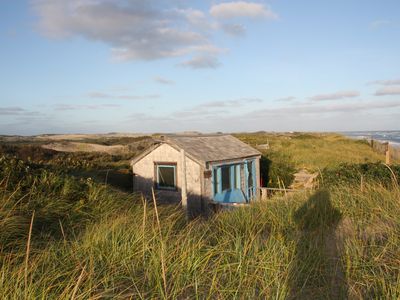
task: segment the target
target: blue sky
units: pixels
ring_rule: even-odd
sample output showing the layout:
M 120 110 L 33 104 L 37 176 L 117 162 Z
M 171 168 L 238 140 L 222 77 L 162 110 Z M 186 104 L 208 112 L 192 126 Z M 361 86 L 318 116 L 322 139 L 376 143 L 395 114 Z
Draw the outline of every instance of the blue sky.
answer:
M 399 129 L 400 111 L 400 5 L 399 0 L 385 1 L 360 0 L 316 1 L 290 1 L 286 0 L 252 1 L 112 0 L 34 0 L 30 1 L 1 1 L 0 7 L 0 134 L 81 133 L 127 132 L 222 131 L 327 131 Z

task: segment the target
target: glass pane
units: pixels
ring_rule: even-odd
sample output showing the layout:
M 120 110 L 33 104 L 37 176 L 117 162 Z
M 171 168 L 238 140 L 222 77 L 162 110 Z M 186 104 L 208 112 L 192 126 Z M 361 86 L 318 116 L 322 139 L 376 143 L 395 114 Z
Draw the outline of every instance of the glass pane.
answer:
M 221 168 L 221 173 L 222 187 L 222 191 L 229 190 L 231 188 L 230 185 L 230 166 L 225 166 Z
M 253 170 L 252 163 L 254 162 L 250 161 L 247 163 L 248 171 L 248 185 L 249 187 L 253 187 L 253 176 L 252 172 Z
M 214 194 L 217 194 L 218 192 L 218 176 L 217 172 L 218 174 L 216 167 L 213 171 L 214 188 Z
M 175 168 L 172 166 L 158 166 L 158 178 L 159 182 L 158 183 L 159 187 L 167 187 L 174 188 L 175 186 Z
M 234 168 L 234 182 L 235 186 L 234 188 L 236 189 L 240 189 L 240 165 L 235 165 Z

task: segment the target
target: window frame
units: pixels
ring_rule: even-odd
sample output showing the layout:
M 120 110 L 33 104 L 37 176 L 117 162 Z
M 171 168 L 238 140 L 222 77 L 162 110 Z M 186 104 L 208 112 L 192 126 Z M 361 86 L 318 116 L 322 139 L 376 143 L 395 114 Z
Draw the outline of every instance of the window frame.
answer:
M 177 171 L 177 163 L 175 162 L 154 162 L 154 183 L 155 189 L 159 190 L 176 191 L 177 189 L 178 184 Z M 160 167 L 173 168 L 174 172 L 174 187 L 164 186 L 160 186 L 159 181 L 160 183 L 159 173 L 159 169 Z
M 212 185 L 213 187 L 213 193 L 214 195 L 235 190 L 242 190 L 241 183 L 241 179 L 242 175 L 241 173 L 242 163 L 233 163 L 231 164 L 226 164 L 214 166 L 212 171 L 213 179 Z M 229 188 L 224 190 L 222 186 L 223 182 L 222 181 L 223 174 L 222 169 L 227 168 L 229 171 Z

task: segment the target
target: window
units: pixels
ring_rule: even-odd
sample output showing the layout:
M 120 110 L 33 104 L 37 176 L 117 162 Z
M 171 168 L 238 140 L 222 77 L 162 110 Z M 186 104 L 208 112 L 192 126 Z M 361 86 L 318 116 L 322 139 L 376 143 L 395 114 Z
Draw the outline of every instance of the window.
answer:
M 230 166 L 225 166 L 221 168 L 221 177 L 222 187 L 222 191 L 225 191 L 231 189 L 231 181 Z
M 248 185 L 249 187 L 253 187 L 254 183 L 253 182 L 253 161 L 249 161 L 247 164 L 248 176 Z
M 156 187 L 159 189 L 164 189 L 175 190 L 176 188 L 176 164 L 156 164 L 156 178 L 157 182 Z
M 213 168 L 213 174 L 214 194 L 220 193 L 231 190 L 241 189 L 241 181 L 240 174 L 241 164 L 232 164 L 230 165 L 226 165 Z
M 218 179 L 218 170 L 216 167 L 213 171 L 213 176 L 214 190 L 214 194 L 218 193 L 218 184 L 219 186 Z

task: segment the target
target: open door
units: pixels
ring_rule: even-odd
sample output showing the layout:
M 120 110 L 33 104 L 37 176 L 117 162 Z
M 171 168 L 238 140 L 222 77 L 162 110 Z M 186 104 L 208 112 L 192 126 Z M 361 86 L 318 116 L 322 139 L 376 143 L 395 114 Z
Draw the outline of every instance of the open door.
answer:
M 246 194 L 247 202 L 249 202 L 253 200 L 256 196 L 257 195 L 256 191 L 257 187 L 256 180 L 256 175 L 255 160 L 250 160 L 245 163 L 245 168 L 246 188 Z
M 232 164 L 228 165 L 215 166 L 213 169 L 213 179 L 212 177 L 213 185 L 213 200 L 217 202 L 230 203 L 242 203 L 247 202 L 241 188 L 241 178 L 240 173 L 241 164 Z

